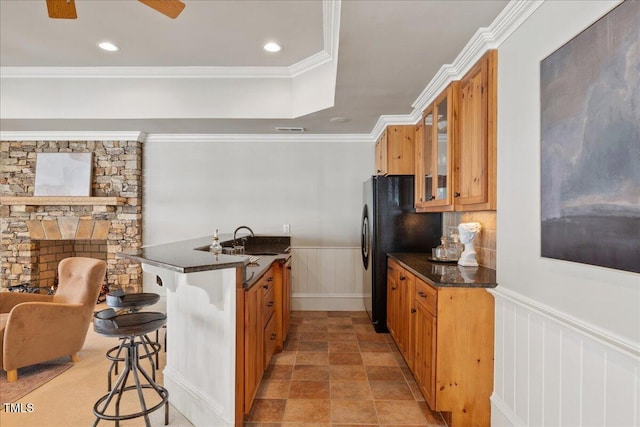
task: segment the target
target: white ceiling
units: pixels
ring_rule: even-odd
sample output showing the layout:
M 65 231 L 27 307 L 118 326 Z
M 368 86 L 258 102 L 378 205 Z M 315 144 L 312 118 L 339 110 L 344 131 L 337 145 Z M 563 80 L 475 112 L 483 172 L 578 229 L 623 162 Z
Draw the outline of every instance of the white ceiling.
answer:
M 175 67 L 228 67 L 231 71 L 290 67 L 327 49 L 327 8 L 319 1 L 229 1 L 185 0 L 186 8 L 177 19 L 172 20 L 136 1 L 76 0 L 78 20 L 54 20 L 47 17 L 45 0 L 0 0 L 0 75 L 4 81 L 6 75 L 42 67 L 106 67 L 116 73 L 124 67 L 143 67 L 147 70 L 164 70 Z M 451 63 L 478 28 L 489 26 L 506 4 L 506 0 L 487 1 L 383 0 L 343 0 L 340 6 L 339 36 L 334 106 L 299 117 L 280 119 L 263 114 L 212 114 L 204 116 L 163 114 L 102 119 L 100 115 L 69 114 L 62 118 L 54 112 L 33 117 L 0 113 L 0 131 L 141 131 L 151 134 L 193 133 L 198 134 L 262 134 L 275 133 L 274 126 L 304 127 L 308 133 L 369 134 L 381 115 L 410 114 L 412 104 L 443 64 Z M 95 43 L 104 39 L 114 41 L 122 49 L 114 55 L 99 51 Z M 277 40 L 284 49 L 278 54 L 268 54 L 261 49 L 267 40 Z M 329 118 L 338 116 L 349 117 L 347 123 L 330 123 Z M 25 91 L 36 84 L 36 80 L 25 80 Z M 90 100 L 85 97 L 87 109 L 100 100 Z M 69 102 L 70 98 L 55 100 L 60 103 Z M 254 93 L 256 102 L 261 100 L 259 93 Z M 217 105 L 215 111 L 221 111 L 225 105 Z

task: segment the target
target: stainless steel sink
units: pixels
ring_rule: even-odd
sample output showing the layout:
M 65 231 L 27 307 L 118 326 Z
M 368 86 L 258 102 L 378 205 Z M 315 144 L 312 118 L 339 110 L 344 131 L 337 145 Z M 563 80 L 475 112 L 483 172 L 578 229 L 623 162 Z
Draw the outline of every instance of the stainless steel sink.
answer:
M 235 255 L 271 256 L 290 252 L 290 238 L 281 236 L 258 236 L 249 236 L 237 238 L 235 248 L 232 240 L 228 241 L 222 242 L 222 250 L 224 254 Z M 202 246 L 194 249 L 204 251 L 209 251 L 209 246 Z

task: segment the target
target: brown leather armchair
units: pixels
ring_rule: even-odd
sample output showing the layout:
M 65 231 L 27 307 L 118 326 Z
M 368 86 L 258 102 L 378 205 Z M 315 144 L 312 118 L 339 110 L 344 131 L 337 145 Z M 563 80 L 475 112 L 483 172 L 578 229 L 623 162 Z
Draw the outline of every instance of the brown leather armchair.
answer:
M 79 361 L 77 353 L 83 346 L 92 317 L 101 286 L 105 277 L 106 265 L 104 261 L 91 258 L 71 257 L 60 261 L 58 268 L 59 284 L 55 295 L 43 295 L 26 293 L 0 292 L 0 365 L 7 373 L 8 382 L 17 381 L 17 369 L 65 356 L 70 356 L 73 362 Z

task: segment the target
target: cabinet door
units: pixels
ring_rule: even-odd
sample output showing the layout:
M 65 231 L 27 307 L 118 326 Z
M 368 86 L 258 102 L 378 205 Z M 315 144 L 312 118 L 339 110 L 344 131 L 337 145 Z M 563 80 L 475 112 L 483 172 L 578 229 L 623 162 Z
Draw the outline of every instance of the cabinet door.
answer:
M 456 210 L 490 210 L 496 208 L 495 199 L 496 158 L 495 145 L 496 136 L 495 131 L 495 84 L 495 51 L 490 51 L 470 70 L 460 82 L 459 101 L 458 136 L 456 146 L 456 172 L 457 178 L 455 188 Z
M 414 303 L 415 276 L 403 269 L 398 273 L 399 303 L 398 301 L 399 311 L 397 322 L 398 323 L 397 338 L 397 343 L 409 367 L 412 368 L 413 355 L 411 350 L 413 346 L 413 325 L 411 313 Z
M 388 173 L 387 150 L 388 152 L 387 139 L 387 130 L 385 129 L 380 137 L 377 141 L 375 147 L 375 162 L 376 174 L 380 175 L 384 175 Z
M 282 286 L 283 289 L 282 294 L 282 340 L 286 341 L 288 334 L 290 324 L 291 310 L 291 301 L 290 303 L 291 295 L 291 258 L 284 265 L 283 271 Z
M 257 284 L 245 292 L 245 308 L 244 313 L 245 319 L 245 340 L 244 344 L 245 348 L 245 413 L 249 411 L 261 380 L 264 368 L 263 360 L 264 342 L 263 316 L 262 312 L 263 300 L 262 287 Z
M 414 346 L 414 351 L 413 370 L 415 378 L 429 406 L 432 410 L 436 410 L 435 390 L 436 382 L 436 368 L 435 364 L 436 348 L 436 317 L 422 304 L 416 300 L 415 303 L 415 313 L 413 313 L 414 325 L 414 335 L 415 339 Z
M 423 205 L 424 195 L 424 184 L 425 168 L 423 160 L 424 156 L 423 152 L 424 148 L 424 137 L 425 127 L 424 120 L 421 120 L 415 127 L 415 158 L 414 201 L 415 206 L 418 210 Z
M 389 261 L 387 272 L 387 327 L 391 336 L 397 341 L 397 334 L 399 326 L 398 321 L 400 309 L 400 291 L 398 288 L 398 278 L 399 266 L 392 261 Z
M 418 167 L 421 181 L 418 185 L 422 193 L 418 198 L 417 205 L 420 211 L 453 211 L 453 200 L 452 193 L 453 185 L 454 127 L 457 102 L 454 95 L 457 89 L 457 82 L 453 82 L 425 111 L 422 119 L 423 131 L 421 157 L 417 160 L 422 164 Z
M 265 368 L 269 365 L 271 358 L 276 351 L 278 344 L 277 322 L 276 319 L 277 316 L 271 316 L 271 317 L 264 329 L 264 347 L 263 351 L 264 357 L 263 365 Z
M 387 145 L 387 166 L 386 173 L 393 175 L 413 175 L 415 172 L 415 126 L 411 125 L 396 125 L 388 127 L 386 131 Z

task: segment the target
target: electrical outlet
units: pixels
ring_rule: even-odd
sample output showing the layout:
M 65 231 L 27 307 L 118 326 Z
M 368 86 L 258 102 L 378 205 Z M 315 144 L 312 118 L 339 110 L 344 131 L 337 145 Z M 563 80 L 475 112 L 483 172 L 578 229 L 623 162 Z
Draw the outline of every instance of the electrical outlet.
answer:
M 289 232 L 290 234 L 290 224 L 283 224 L 283 232 L 288 234 Z

